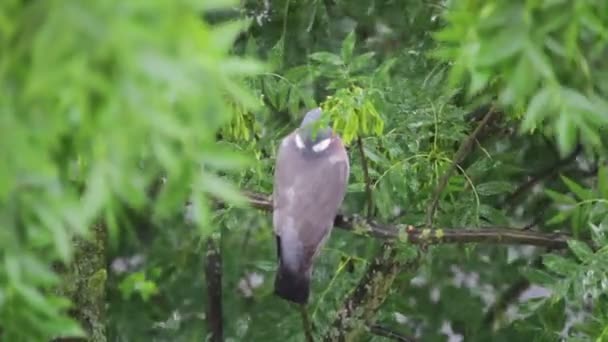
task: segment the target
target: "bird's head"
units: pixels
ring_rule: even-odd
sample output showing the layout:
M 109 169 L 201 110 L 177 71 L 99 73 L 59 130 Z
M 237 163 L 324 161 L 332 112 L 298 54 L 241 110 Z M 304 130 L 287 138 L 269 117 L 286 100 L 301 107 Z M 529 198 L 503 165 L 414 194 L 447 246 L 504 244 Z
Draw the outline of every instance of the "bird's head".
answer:
M 306 113 L 300 125 L 299 132 L 301 136 L 305 141 L 305 143 L 313 145 L 332 136 L 332 129 L 325 123 L 321 121 L 322 112 L 320 108 L 315 108 Z

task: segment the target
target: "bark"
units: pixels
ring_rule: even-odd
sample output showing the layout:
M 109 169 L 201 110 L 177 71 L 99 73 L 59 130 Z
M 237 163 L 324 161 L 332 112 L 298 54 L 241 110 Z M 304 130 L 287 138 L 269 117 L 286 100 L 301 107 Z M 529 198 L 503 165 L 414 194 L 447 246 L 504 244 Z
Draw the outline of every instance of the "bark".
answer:
M 406 224 L 394 225 L 378 223 L 372 220 L 361 219 L 355 216 L 340 215 L 335 218 L 334 227 L 341 229 L 351 231 L 357 234 L 368 236 L 388 241 L 398 241 L 411 244 L 422 245 L 473 243 L 498 244 L 511 245 L 528 245 L 558 249 L 563 249 L 568 247 L 567 241 L 573 236 L 558 232 L 550 233 L 530 231 L 512 227 L 481 227 L 477 228 L 455 227 L 432 228 L 416 227 Z M 270 195 L 246 192 L 247 197 L 250 205 L 261 210 L 272 211 L 272 203 Z M 591 241 L 583 241 L 589 244 Z
M 389 243 L 384 243 L 383 248 L 368 267 L 359 283 L 338 312 L 338 316 L 325 336 L 323 341 L 360 341 L 360 335 L 367 330 L 369 326 L 373 326 L 376 314 L 388 296 L 397 273 L 408 272 L 417 268 L 419 260 L 419 254 L 409 260 L 403 260 L 403 257 L 399 257 L 396 249 Z
M 223 341 L 223 320 L 222 297 L 222 259 L 220 243 L 221 239 L 215 239 L 211 236 L 207 241 L 207 247 L 205 271 L 207 286 L 207 299 L 208 303 L 206 312 L 209 334 L 209 340 L 215 342 L 219 342 Z
M 107 278 L 106 261 L 106 246 L 107 232 L 104 224 L 95 224 L 92 228 L 92 233 L 90 239 L 77 238 L 74 240 L 75 248 L 74 258 L 71 264 L 60 272 L 62 276 L 62 286 L 59 290 L 60 294 L 70 299 L 73 304 L 69 314 L 79 322 L 82 328 L 86 331 L 88 338 L 84 339 L 64 337 L 54 341 L 75 341 L 106 342 L 106 314 L 105 310 L 106 298 L 106 282 Z

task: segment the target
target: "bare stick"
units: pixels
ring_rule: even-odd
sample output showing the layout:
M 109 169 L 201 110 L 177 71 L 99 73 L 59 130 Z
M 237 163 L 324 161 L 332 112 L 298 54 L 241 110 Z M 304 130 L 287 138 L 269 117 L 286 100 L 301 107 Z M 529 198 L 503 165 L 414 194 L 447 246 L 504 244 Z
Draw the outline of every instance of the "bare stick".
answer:
M 402 342 L 416 342 L 418 341 L 415 337 L 407 336 L 394 330 L 384 326 L 377 324 L 375 324 L 370 327 L 370 331 L 375 335 L 385 337 L 392 340 Z
M 307 342 L 314 342 L 314 340 L 312 334 L 312 325 L 310 321 L 306 305 L 297 305 L 301 314 L 303 327 L 306 339 Z
M 461 163 L 469 152 L 479 134 L 491 119 L 495 112 L 494 107 L 491 107 L 474 131 L 463 141 L 455 155 L 451 165 L 445 172 L 440 179 L 434 191 L 432 199 L 427 210 L 427 226 L 432 227 L 434 214 L 437 208 L 440 197 L 457 165 Z

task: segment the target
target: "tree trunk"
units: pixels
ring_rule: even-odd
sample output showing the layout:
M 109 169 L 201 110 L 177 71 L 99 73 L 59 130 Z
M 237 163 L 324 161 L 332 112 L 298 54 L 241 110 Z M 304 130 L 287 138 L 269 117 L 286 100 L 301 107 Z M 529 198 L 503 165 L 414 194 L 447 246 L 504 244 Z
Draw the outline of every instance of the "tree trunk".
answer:
M 107 233 L 105 225 L 100 223 L 93 225 L 90 239 L 76 238 L 74 242 L 75 248 L 73 262 L 61 272 L 62 278 L 62 286 L 59 290 L 60 294 L 72 300 L 72 308 L 69 314 L 78 322 L 88 335 L 88 339 L 60 338 L 55 341 L 78 341 L 107 342 L 105 314 L 107 272 L 106 267 L 106 241 Z

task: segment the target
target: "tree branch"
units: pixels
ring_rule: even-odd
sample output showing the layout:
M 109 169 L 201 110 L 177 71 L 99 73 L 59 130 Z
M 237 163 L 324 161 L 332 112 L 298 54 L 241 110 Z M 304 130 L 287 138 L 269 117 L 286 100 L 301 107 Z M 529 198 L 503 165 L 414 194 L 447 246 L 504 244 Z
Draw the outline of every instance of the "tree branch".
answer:
M 418 341 L 415 337 L 407 336 L 394 330 L 384 326 L 377 324 L 373 324 L 375 325 L 370 326 L 370 330 L 373 334 L 397 341 L 402 342 L 416 342 Z
M 366 326 L 372 325 L 375 315 L 388 296 L 394 280 L 398 273 L 407 272 L 417 267 L 420 255 L 419 253 L 413 258 L 407 261 L 397 258 L 397 251 L 389 242 L 385 242 L 381 250 L 373 260 L 358 284 L 348 297 L 339 311 L 336 319 L 333 324 L 324 337 L 324 341 L 354 341 L 359 340 L 358 335 L 363 331 Z
M 433 194 L 433 196 L 427 210 L 427 218 L 426 222 L 429 227 L 432 227 L 434 214 L 437 208 L 440 197 L 457 165 L 461 163 L 469 152 L 477 137 L 493 116 L 495 112 L 493 105 L 488 111 L 476 128 L 461 144 L 455 155 L 451 165 L 441 177 Z
M 303 328 L 305 334 L 306 342 L 314 342 L 314 339 L 312 333 L 312 324 L 311 324 L 306 305 L 298 305 L 302 320 Z
M 582 149 L 582 145 L 577 145 L 576 149 L 568 156 L 564 159 L 560 159 L 552 165 L 542 170 L 536 174 L 522 184 L 505 199 L 504 204 L 507 205 L 513 205 L 516 199 L 524 193 L 528 191 L 540 182 L 553 177 L 558 174 L 560 170 L 568 165 L 574 161 Z
M 383 248 L 368 267 L 358 284 L 348 297 L 338 312 L 338 316 L 324 338 L 325 341 L 344 341 L 354 338 L 367 327 L 373 324 L 375 314 L 387 297 L 397 273 L 410 271 L 417 268 L 420 257 L 420 252 L 415 258 L 405 261 L 398 258 L 393 244 L 400 241 L 418 245 L 425 245 L 452 243 L 482 243 L 528 245 L 548 247 L 556 249 L 567 248 L 568 235 L 557 233 L 546 233 L 527 231 L 506 227 L 491 227 L 475 229 L 454 228 L 438 229 L 416 228 L 411 225 L 393 225 L 381 224 L 371 220 L 362 219 L 356 216 L 347 216 L 339 213 L 334 220 L 334 226 L 352 232 L 385 240 Z M 245 195 L 252 207 L 271 212 L 273 208 L 271 196 L 247 191 Z
M 511 284 L 498 298 L 492 307 L 489 308 L 484 317 L 483 321 L 485 325 L 493 326 L 497 318 L 504 313 L 505 309 L 513 302 L 518 299 L 521 294 L 530 287 L 530 281 L 525 277 L 521 277 Z M 542 257 L 536 257 L 531 263 L 532 266 L 537 267 L 542 267 Z
M 210 341 L 217 342 L 223 341 L 223 321 L 222 298 L 222 259 L 220 245 L 212 236 L 207 241 L 206 263 L 205 268 L 207 287 L 207 299 L 208 303 L 206 312 L 209 332 L 210 334 Z
M 558 233 L 546 233 L 531 231 L 523 231 L 519 228 L 503 227 L 484 227 L 476 229 L 456 228 L 431 229 L 421 228 L 405 225 L 391 225 L 381 224 L 371 220 L 364 220 L 354 216 L 340 215 L 335 218 L 334 225 L 335 227 L 353 232 L 357 234 L 372 236 L 376 238 L 392 241 L 398 240 L 413 244 L 422 244 L 426 245 L 456 243 L 477 243 L 519 245 L 529 245 L 559 249 L 567 248 L 567 240 L 572 239 L 569 235 Z M 251 206 L 267 211 L 272 211 L 272 205 L 271 196 L 250 192 L 245 193 Z
M 55 342 L 80 341 L 103 342 L 107 341 L 106 314 L 106 305 L 107 261 L 106 257 L 107 227 L 104 222 L 92 224 L 92 239 L 86 239 L 78 237 L 74 239 L 74 255 L 70 265 L 56 264 L 55 268 L 62 277 L 62 282 L 57 292 L 70 299 L 73 304 L 70 314 L 81 326 L 87 332 L 88 338 L 78 338 L 70 336 L 64 336 L 51 340 Z

